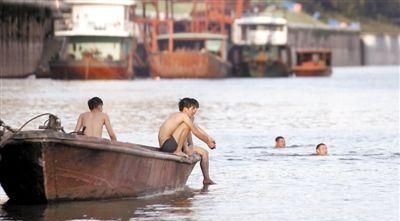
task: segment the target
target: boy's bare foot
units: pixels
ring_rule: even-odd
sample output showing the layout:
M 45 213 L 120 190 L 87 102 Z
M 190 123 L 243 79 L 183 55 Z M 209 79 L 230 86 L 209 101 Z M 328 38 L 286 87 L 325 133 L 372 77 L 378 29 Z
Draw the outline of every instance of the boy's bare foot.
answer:
M 177 152 L 174 152 L 174 154 L 180 156 L 184 157 L 188 157 L 188 155 L 181 151 Z
M 210 179 L 204 179 L 203 182 L 204 185 L 210 185 L 217 184 L 215 182 Z

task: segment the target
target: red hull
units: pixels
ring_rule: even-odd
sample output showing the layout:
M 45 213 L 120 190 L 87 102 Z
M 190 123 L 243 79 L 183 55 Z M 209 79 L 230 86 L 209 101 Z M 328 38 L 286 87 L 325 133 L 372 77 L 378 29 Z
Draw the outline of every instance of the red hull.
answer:
M 230 68 L 230 64 L 209 53 L 205 52 L 189 51 L 177 51 L 175 52 L 162 52 L 154 54 L 151 54 L 149 58 L 151 74 L 152 77 L 171 78 L 223 78 L 228 76 Z
M 332 74 L 332 70 L 331 68 L 324 65 L 317 65 L 313 66 L 309 65 L 301 65 L 299 66 L 295 66 L 292 70 L 292 71 L 296 76 L 303 77 L 325 76 L 329 76 Z
M 50 65 L 51 74 L 51 78 L 58 79 L 133 79 L 133 73 L 128 71 L 128 66 L 126 62 L 95 62 L 73 61 L 69 62 L 61 61 L 56 62 L 51 62 Z

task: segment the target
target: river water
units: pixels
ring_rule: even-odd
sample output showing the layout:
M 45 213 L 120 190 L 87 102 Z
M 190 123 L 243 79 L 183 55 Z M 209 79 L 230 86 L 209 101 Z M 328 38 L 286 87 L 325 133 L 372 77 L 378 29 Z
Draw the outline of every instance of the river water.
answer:
M 217 140 L 217 149 L 210 151 L 210 165 L 211 175 L 217 185 L 203 187 L 200 167 L 196 166 L 185 189 L 137 199 L 128 199 L 62 203 L 37 206 L 9 206 L 5 203 L 8 197 L 0 190 L 0 201 L 3 205 L 0 214 L 0 220 L 212 220 L 357 220 L 399 220 L 399 116 L 399 67 L 355 67 L 351 68 L 335 68 L 332 77 L 323 78 L 237 79 L 209 80 L 150 80 L 142 79 L 131 81 L 58 81 L 45 79 L 1 80 L 1 119 L 11 126 L 18 127 L 35 115 L 50 112 L 59 116 L 66 131 L 73 131 L 79 113 L 87 110 L 86 101 L 93 96 L 100 96 L 104 102 L 104 111 L 108 112 L 118 140 L 156 146 L 158 127 L 169 113 L 176 111 L 178 100 L 186 96 L 197 98 L 201 105 L 195 120 Z M 327 143 L 329 156 L 314 156 L 315 146 L 321 142 Z M 275 136 L 285 136 L 288 147 L 283 149 L 273 149 Z M 35 128 L 45 120 L 37 120 L 26 128 Z M 204 146 L 200 141 L 196 140 L 197 144 Z

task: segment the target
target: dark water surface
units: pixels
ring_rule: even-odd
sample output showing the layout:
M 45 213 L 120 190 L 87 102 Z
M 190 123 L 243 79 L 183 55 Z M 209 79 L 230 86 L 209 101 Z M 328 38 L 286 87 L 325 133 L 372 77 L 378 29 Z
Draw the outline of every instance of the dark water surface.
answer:
M 196 166 L 184 190 L 136 199 L 128 199 L 61 203 L 37 206 L 10 206 L 6 204 L 7 196 L 0 190 L 0 201 L 3 205 L 0 214 L 0 220 L 220 220 L 372 220 L 399 220 L 399 116 L 399 67 L 365 67 L 359 68 L 336 68 L 331 78 L 236 79 L 212 80 L 176 80 L 92 81 L 59 81 L 44 79 L 0 80 L 1 86 L 0 118 L 10 125 L 18 127 L 33 116 L 47 112 L 58 115 L 67 131 L 73 131 L 79 113 L 87 110 L 86 101 L 93 96 L 100 96 L 104 101 L 104 111 L 108 113 L 119 140 L 156 146 L 158 127 L 170 112 L 176 111 L 178 99 L 186 96 L 198 98 L 200 105 L 197 120 L 217 141 L 217 149 L 210 151 L 212 178 L 219 184 L 203 188 L 200 167 Z M 328 144 L 329 156 L 313 156 L 315 145 L 321 142 Z M 274 138 L 279 135 L 285 136 L 288 149 L 273 149 Z M 26 128 L 33 129 L 44 121 L 38 120 Z M 197 144 L 204 146 L 200 141 L 196 140 Z

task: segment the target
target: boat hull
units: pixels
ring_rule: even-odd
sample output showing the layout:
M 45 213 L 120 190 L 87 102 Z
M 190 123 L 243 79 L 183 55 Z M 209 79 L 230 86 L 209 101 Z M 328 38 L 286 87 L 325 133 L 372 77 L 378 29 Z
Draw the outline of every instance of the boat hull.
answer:
M 228 62 L 224 61 L 212 54 L 207 52 L 187 51 L 178 51 L 174 52 L 163 52 L 151 54 L 149 58 L 151 77 L 156 78 L 223 78 L 228 76 L 231 66 Z
M 332 72 L 332 69 L 328 67 L 303 67 L 299 66 L 292 69 L 292 70 L 295 75 L 299 77 L 318 77 L 318 76 L 322 77 L 327 76 L 331 76 Z
M 132 79 L 133 75 L 132 71 L 128 71 L 128 66 L 127 62 L 112 62 L 92 61 L 88 62 L 84 61 L 54 61 L 50 63 L 51 78 L 56 79 L 112 79 Z
M 74 135 L 69 135 L 58 132 L 50 132 L 36 131 L 34 132 L 20 132 L 7 141 L 0 150 L 1 159 L 0 164 L 0 181 L 3 188 L 12 202 L 21 203 L 43 203 L 55 201 L 101 199 L 127 197 L 133 197 L 160 192 L 169 189 L 180 188 L 184 186 L 196 162 L 200 159 L 197 154 L 189 158 L 183 158 L 170 154 L 161 152 L 156 148 L 146 147 L 139 145 L 117 142 L 112 142 L 107 140 Z
M 279 77 L 289 77 L 290 73 L 289 69 L 287 65 L 281 62 L 277 61 L 266 61 L 256 62 L 252 61 L 254 62 L 250 62 L 250 76 L 253 77 L 272 77 L 270 78 Z

